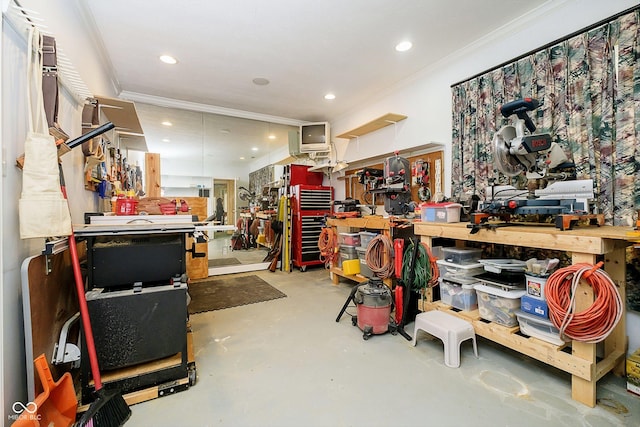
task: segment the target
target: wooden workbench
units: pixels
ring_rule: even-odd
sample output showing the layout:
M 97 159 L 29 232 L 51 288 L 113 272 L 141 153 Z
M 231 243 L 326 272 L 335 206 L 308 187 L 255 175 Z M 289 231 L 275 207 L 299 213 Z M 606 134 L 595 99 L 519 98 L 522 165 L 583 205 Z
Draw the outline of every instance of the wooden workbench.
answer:
M 365 230 L 378 232 L 391 237 L 392 223 L 390 219 L 379 216 L 364 216 L 366 217 L 348 218 L 327 218 L 327 225 L 333 228 L 335 233 L 344 232 L 364 231 Z M 330 274 L 334 285 L 338 285 L 340 276 L 341 277 L 360 283 L 368 281 L 368 278 L 360 274 L 352 275 L 345 274 L 343 270 L 333 264 L 330 269 Z M 392 278 L 388 278 L 383 280 L 388 286 L 392 287 Z
M 461 242 L 479 242 L 562 251 L 571 253 L 572 264 L 583 263 L 596 264 L 596 257 L 604 256 L 604 268 L 617 286 L 623 300 L 625 300 L 625 249 L 629 242 L 630 227 L 594 226 L 561 231 L 552 226 L 536 225 L 511 226 L 492 229 L 483 229 L 472 235 L 466 223 L 443 223 L 415 222 L 414 233 L 421 236 L 421 240 L 431 246 L 433 239 L 440 238 L 454 239 Z M 478 312 L 456 312 L 446 305 L 432 299 L 428 292 L 422 310 L 445 310 L 471 321 L 478 335 L 564 371 L 572 374 L 572 399 L 592 407 L 596 404 L 596 382 L 613 369 L 618 374 L 623 375 L 627 341 L 624 316 L 604 342 L 604 358 L 598 361 L 596 357 L 596 345 L 572 341 L 570 353 L 563 348 L 529 337 L 517 334 L 519 328 L 509 328 L 480 319 Z M 583 281 L 576 299 L 577 311 L 585 309 L 594 302 L 593 289 Z

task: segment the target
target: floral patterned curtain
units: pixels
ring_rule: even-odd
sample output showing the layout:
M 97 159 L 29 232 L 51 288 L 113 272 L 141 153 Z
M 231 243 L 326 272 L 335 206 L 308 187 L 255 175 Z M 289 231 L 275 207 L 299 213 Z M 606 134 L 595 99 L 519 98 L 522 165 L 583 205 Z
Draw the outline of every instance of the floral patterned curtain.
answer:
M 634 210 L 640 208 L 640 147 L 638 140 L 640 127 L 640 9 L 636 9 L 606 24 L 587 31 L 507 65 L 452 87 L 453 105 L 452 119 L 453 189 L 454 197 L 474 193 L 480 195 L 491 181 L 505 183 L 509 180 L 494 170 L 491 142 L 496 131 L 512 121 L 501 116 L 500 107 L 506 102 L 527 97 L 539 99 L 541 106 L 529 114 L 537 127 L 536 132 L 550 133 L 576 167 L 577 179 L 594 179 L 596 201 L 608 224 L 628 226 L 633 224 Z M 514 179 L 524 180 L 523 175 Z

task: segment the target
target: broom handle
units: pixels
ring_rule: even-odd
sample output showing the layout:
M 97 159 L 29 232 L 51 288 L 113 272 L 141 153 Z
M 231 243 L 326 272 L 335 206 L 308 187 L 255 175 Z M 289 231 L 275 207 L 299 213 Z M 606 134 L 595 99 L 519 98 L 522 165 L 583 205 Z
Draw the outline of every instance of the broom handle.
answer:
M 66 144 L 68 148 L 72 149 L 77 146 L 84 143 L 91 139 L 104 133 L 109 130 L 113 129 L 116 126 L 111 122 L 107 122 L 99 127 L 92 130 L 70 141 L 67 141 Z
M 86 344 L 90 362 L 90 366 L 94 383 L 95 392 L 102 389 L 102 385 L 100 371 L 91 324 L 86 298 L 75 237 L 72 228 L 71 233 L 68 239 L 71 256 L 75 282 L 78 298 L 80 313 L 85 335 Z M 112 122 L 107 122 L 101 126 L 71 141 L 68 141 L 67 146 L 71 149 L 87 141 L 92 138 L 96 137 L 115 127 Z M 63 164 L 59 164 L 59 174 L 61 189 L 64 198 L 68 201 L 62 165 Z
M 87 304 L 77 248 L 75 237 L 73 229 L 68 239 L 76 288 L 78 299 L 81 318 L 84 330 L 87 350 L 89 357 L 91 370 L 94 381 L 95 391 L 101 390 L 102 385 L 94 339 Z M 67 199 L 67 195 L 62 172 L 62 168 L 60 164 L 60 172 L 61 188 L 64 198 Z

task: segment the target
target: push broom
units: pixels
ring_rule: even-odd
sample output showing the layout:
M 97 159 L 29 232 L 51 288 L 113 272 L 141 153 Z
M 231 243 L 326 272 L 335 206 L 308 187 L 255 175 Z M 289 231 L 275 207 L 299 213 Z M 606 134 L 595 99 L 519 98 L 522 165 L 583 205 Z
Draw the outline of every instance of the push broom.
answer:
M 103 427 L 101 426 L 116 427 L 122 426 L 130 417 L 131 411 L 120 392 L 116 390 L 107 391 L 103 387 L 87 303 L 75 237 L 73 229 L 68 239 L 73 270 L 82 324 L 84 331 L 85 339 L 95 390 L 95 399 L 77 423 L 78 426 Z M 67 143 L 70 149 L 113 128 L 114 124 L 109 122 Z M 68 199 L 61 165 L 59 165 L 61 190 L 65 199 Z

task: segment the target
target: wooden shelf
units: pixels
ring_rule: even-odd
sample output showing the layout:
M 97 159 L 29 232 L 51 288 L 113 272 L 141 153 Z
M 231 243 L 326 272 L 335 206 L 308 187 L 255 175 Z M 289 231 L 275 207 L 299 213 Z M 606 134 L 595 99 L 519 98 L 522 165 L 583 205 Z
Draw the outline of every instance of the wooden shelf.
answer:
M 115 125 L 115 130 L 119 135 L 121 147 L 125 146 L 130 149 L 146 152 L 148 151 L 142 128 L 133 102 L 124 100 L 104 97 L 96 97 L 100 106 L 101 110 L 109 121 Z
M 390 113 L 375 119 L 359 127 L 336 136 L 337 138 L 341 138 L 350 139 L 364 135 L 375 131 L 390 125 L 394 124 L 407 118 L 407 116 L 399 114 Z
M 327 226 L 340 227 L 344 227 L 364 229 L 389 230 L 390 228 L 390 222 L 389 218 L 384 218 L 380 216 L 367 216 L 363 217 L 338 219 L 340 218 L 327 218 Z
M 354 281 L 358 283 L 362 283 L 368 281 L 368 278 L 359 274 L 353 275 L 349 275 L 345 274 L 341 268 L 335 267 L 330 268 L 330 273 L 332 273 L 332 280 L 334 285 L 337 285 L 339 282 L 339 277 L 343 277 L 350 280 Z
M 624 299 L 626 274 L 625 247 L 629 244 L 627 237 L 630 228 L 609 226 L 580 228 L 562 231 L 546 226 L 516 226 L 497 228 L 493 230 L 483 229 L 472 235 L 464 223 L 448 223 L 414 222 L 414 233 L 421 236 L 421 241 L 431 246 L 435 238 L 447 238 L 465 242 L 480 242 L 557 250 L 571 253 L 572 264 L 585 263 L 596 264 L 598 255 L 605 255 L 605 269 L 619 289 Z M 604 342 L 605 354 L 602 360 L 596 359 L 596 344 L 572 341 L 570 353 L 563 351 L 564 346 L 556 346 L 537 339 L 517 334 L 519 328 L 506 328 L 500 325 L 480 319 L 476 311 L 468 312 L 454 312 L 447 306 L 433 299 L 433 294 L 428 292 L 422 304 L 422 310 L 443 310 L 464 318 L 473 324 L 476 334 L 571 374 L 572 399 L 594 408 L 596 401 L 596 382 L 611 370 L 620 375 L 624 373 L 624 359 L 627 342 L 624 315 Z M 594 292 L 587 284 L 580 281 L 576 296 L 576 311 L 586 310 L 594 302 Z

